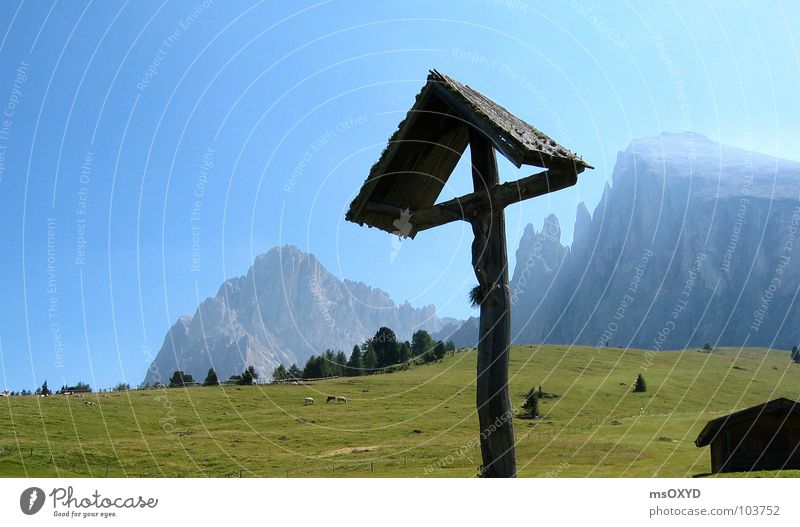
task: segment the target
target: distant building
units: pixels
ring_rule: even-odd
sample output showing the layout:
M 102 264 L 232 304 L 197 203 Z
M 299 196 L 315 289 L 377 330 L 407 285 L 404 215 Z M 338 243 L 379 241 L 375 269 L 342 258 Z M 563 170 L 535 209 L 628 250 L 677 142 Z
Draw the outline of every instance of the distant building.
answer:
M 784 398 L 780 398 L 709 421 L 694 442 L 699 447 L 710 445 L 712 473 L 763 470 L 800 469 L 800 403 Z

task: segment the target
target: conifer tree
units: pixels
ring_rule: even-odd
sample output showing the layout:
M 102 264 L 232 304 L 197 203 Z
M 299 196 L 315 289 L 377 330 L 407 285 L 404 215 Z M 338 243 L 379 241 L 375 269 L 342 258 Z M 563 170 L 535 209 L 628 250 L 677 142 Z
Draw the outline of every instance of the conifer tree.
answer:
M 210 368 L 203 384 L 205 386 L 215 386 L 219 384 L 216 372 L 213 368 Z
M 293 363 L 290 367 L 287 373 L 289 379 L 293 379 L 294 380 L 302 378 L 302 372 L 297 365 L 298 364 Z
M 378 367 L 378 361 L 376 353 L 374 348 L 370 342 L 364 358 L 364 366 L 366 373 L 373 373 Z
M 645 380 L 641 373 L 639 373 L 635 382 L 634 386 L 633 391 L 637 393 L 643 393 L 647 391 L 646 381 Z
M 353 349 L 349 360 L 347 366 L 347 376 L 359 376 L 363 374 L 364 364 L 362 355 L 361 350 L 357 344 Z

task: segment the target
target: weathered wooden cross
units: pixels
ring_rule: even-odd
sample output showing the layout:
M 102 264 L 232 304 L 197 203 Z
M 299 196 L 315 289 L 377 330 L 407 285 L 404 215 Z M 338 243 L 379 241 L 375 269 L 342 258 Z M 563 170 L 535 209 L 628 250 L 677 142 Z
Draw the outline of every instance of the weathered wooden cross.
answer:
M 480 320 L 477 367 L 477 404 L 483 465 L 480 473 L 486 477 L 516 477 L 515 444 L 511 407 L 508 390 L 508 372 L 510 337 L 510 302 L 504 210 L 507 205 L 575 185 L 578 174 L 590 166 L 573 153 L 478 92 L 434 70 L 429 75 L 413 106 L 394 134 L 347 212 L 346 220 L 412 238 L 420 231 L 458 220 L 470 221 L 473 230 L 472 263 L 479 284 Z M 439 204 L 434 204 L 468 144 L 470 148 L 474 192 Z M 546 171 L 512 182 L 500 184 L 495 149 L 517 166 L 528 165 L 543 167 Z

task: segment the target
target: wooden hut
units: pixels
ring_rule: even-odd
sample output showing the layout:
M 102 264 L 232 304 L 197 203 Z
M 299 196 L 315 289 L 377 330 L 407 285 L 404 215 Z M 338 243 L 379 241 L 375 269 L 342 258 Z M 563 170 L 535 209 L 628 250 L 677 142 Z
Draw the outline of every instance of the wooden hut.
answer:
M 712 473 L 763 470 L 800 469 L 800 403 L 784 398 L 779 398 L 768 402 L 755 406 L 709 421 L 700 433 L 695 443 L 699 448 L 710 445 Z

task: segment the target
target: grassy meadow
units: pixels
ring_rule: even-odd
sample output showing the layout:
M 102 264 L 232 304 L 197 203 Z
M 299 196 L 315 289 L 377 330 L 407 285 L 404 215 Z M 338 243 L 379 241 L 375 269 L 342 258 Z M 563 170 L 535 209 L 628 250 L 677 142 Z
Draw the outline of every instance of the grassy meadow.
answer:
M 16 397 L 0 399 L 0 477 L 133 477 L 470 477 L 476 475 L 480 460 L 475 402 L 475 350 L 461 350 L 440 362 L 390 374 L 334 379 L 303 385 L 270 385 L 151 390 L 69 397 Z M 527 390 L 541 384 L 544 391 L 559 396 L 541 401 L 542 419 L 515 419 L 519 474 L 525 477 L 688 477 L 709 473 L 709 448 L 698 449 L 692 442 L 709 419 L 778 397 L 800 398 L 800 365 L 791 364 L 786 352 L 751 349 L 719 349 L 709 354 L 696 350 L 654 353 L 647 351 L 549 346 L 514 346 L 511 356 L 511 399 L 518 411 Z M 647 381 L 647 393 L 632 393 L 631 386 L 640 371 Z M 324 403 L 327 394 L 347 397 L 348 404 Z M 797 471 L 758 473 L 762 476 L 798 476 Z M 313 397 L 317 404 L 304 406 L 304 397 Z

